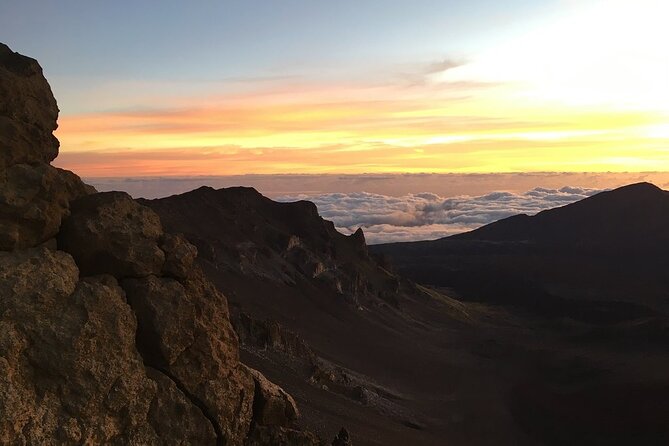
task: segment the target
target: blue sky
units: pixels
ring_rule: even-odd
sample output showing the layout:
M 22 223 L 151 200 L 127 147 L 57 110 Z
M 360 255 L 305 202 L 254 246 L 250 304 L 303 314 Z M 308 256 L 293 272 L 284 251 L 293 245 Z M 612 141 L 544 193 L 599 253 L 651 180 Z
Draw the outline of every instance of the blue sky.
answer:
M 4 1 L 0 5 L 0 39 L 16 50 L 40 60 L 59 98 L 64 112 L 77 111 L 85 106 L 69 99 L 80 88 L 124 79 L 153 81 L 174 80 L 198 82 L 215 80 L 293 76 L 313 78 L 378 76 L 378 70 L 400 71 L 412 64 L 425 64 L 445 58 L 465 58 L 505 35 L 519 32 L 536 22 L 550 20 L 551 15 L 558 12 L 556 0 L 511 0 L 503 2 L 491 0 L 450 1 L 438 0 L 307 1 L 303 0 L 175 1 L 22 1 Z
M 451 173 L 559 171 L 586 172 L 669 170 L 669 53 L 667 52 L 669 3 L 665 0 L 429 0 L 133 1 L 4 1 L 0 5 L 0 40 L 15 50 L 40 60 L 62 110 L 56 135 L 62 143 L 58 164 L 88 177 L 302 173 L 353 173 L 428 172 Z

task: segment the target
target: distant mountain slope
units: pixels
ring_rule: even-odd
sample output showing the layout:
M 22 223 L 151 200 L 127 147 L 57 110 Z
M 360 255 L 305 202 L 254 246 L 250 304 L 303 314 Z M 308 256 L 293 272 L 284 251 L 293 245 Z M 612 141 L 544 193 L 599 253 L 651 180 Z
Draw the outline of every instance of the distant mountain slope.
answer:
M 288 285 L 303 284 L 334 291 L 345 300 L 356 305 L 373 306 L 386 302 L 397 306 L 401 281 L 369 257 L 362 229 L 349 236 L 339 233 L 332 222 L 322 219 L 313 203 L 305 201 L 286 203 L 272 201 L 251 188 L 237 187 L 215 190 L 208 187 L 202 187 L 191 192 L 162 199 L 141 201 L 158 212 L 165 226 L 183 233 L 197 246 L 202 256 L 218 269 Z
M 556 244 L 551 229 L 582 218 L 573 239 L 602 235 L 597 225 L 606 225 L 606 219 L 596 220 L 598 212 L 574 206 L 546 213 L 549 223 L 541 223 L 545 217 L 520 217 L 533 227 L 532 237 L 513 226 L 503 237 L 498 228 L 487 234 L 428 242 L 367 247 L 361 230 L 352 236 L 341 235 L 307 202 L 277 203 L 248 188 L 202 189 L 159 200 L 141 201 L 159 214 L 166 229 L 183 234 L 200 249 L 199 262 L 210 279 L 229 297 L 234 326 L 240 338 L 242 360 L 266 374 L 296 398 L 307 427 L 328 438 L 343 425 L 352 432 L 355 445 L 440 445 L 445 443 L 475 445 L 649 444 L 669 438 L 666 422 L 653 414 L 666 412 L 669 324 L 646 305 L 653 290 L 645 279 L 662 277 L 663 263 L 651 270 L 646 262 L 621 262 L 618 255 L 587 254 L 571 248 L 555 254 L 566 242 Z M 626 217 L 633 206 L 599 199 L 590 202 Z M 416 285 L 392 270 L 389 260 L 418 281 L 451 288 L 443 290 Z M 665 299 L 667 287 L 655 282 L 658 299 Z M 655 194 L 652 187 L 640 186 L 642 196 Z M 602 236 L 596 249 L 609 245 Z M 576 215 L 561 218 L 562 211 Z
M 456 240 L 513 241 L 524 241 L 552 245 L 565 244 L 595 247 L 609 245 L 632 247 L 637 246 L 652 247 L 669 243 L 669 193 L 649 183 L 638 183 L 601 193 L 569 205 L 541 212 L 534 216 L 518 215 L 487 225 L 473 231 L 451 237 Z
M 489 434 L 468 438 L 464 427 L 470 423 L 480 423 L 479 416 L 471 416 L 460 426 L 450 426 L 447 419 L 435 418 L 434 414 L 446 403 L 455 412 L 473 411 L 485 418 L 496 436 L 515 443 L 517 427 L 503 424 L 492 412 L 506 410 L 498 392 L 485 396 L 486 404 L 473 403 L 481 397 L 478 382 L 490 382 L 486 374 L 461 363 L 462 349 L 469 349 L 469 342 L 455 343 L 454 338 L 480 336 L 471 332 L 477 312 L 448 297 L 416 285 L 391 272 L 369 254 L 362 231 L 346 236 L 336 231 L 332 222 L 321 219 L 313 202 L 284 203 L 272 201 L 250 188 L 237 187 L 216 190 L 203 187 L 187 193 L 156 200 L 139 200 L 159 214 L 164 227 L 182 234 L 198 248 L 200 264 L 208 276 L 229 299 L 233 322 L 241 341 L 243 360 L 266 373 L 268 377 L 281 383 L 297 400 L 305 422 L 324 437 L 330 437 L 343 426 L 350 430 L 356 445 L 438 445 L 446 433 L 457 442 L 487 444 Z M 453 391 L 464 393 L 460 401 L 448 403 Z M 442 337 L 447 330 L 450 342 L 444 343 Z
M 421 283 L 457 289 L 465 299 L 498 303 L 512 303 L 557 316 L 570 314 L 574 317 L 590 319 L 617 315 L 633 317 L 646 311 L 639 306 L 669 312 L 669 302 L 666 297 L 669 281 L 665 272 L 669 256 L 669 193 L 649 183 L 639 183 L 604 192 L 566 206 L 541 212 L 535 216 L 519 215 L 504 219 L 473 231 L 433 241 L 379 245 L 370 248 L 377 254 L 387 256 L 400 272 Z M 583 308 L 584 302 L 599 302 L 607 311 L 594 313 Z M 615 310 L 610 305 L 623 305 Z

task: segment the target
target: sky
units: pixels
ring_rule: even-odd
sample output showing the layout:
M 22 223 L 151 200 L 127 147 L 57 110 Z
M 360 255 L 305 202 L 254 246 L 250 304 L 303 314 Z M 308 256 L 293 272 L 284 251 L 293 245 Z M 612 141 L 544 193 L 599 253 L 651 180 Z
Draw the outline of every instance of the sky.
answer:
M 59 102 L 61 154 L 55 163 L 87 178 L 264 174 L 570 172 L 644 172 L 669 170 L 669 55 L 667 51 L 669 3 L 661 0 L 468 0 L 338 0 L 138 1 L 8 0 L 0 3 L 0 40 L 15 50 L 39 60 Z

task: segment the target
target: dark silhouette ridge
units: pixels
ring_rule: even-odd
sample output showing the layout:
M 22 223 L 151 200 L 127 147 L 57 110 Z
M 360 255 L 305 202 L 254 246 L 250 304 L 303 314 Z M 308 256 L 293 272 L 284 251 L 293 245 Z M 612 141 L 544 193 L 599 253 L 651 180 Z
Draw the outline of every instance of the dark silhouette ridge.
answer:
M 582 247 L 603 248 L 607 245 L 629 249 L 652 249 L 669 242 L 669 193 L 649 183 L 638 183 L 601 193 L 564 207 L 543 211 L 534 216 L 518 215 L 485 226 L 470 232 L 450 237 L 456 240 L 475 240 L 505 242 L 524 242 L 557 245 L 567 244 L 573 247 Z
M 642 372 L 631 377 L 619 364 L 632 362 L 632 356 L 642 351 L 655 356 L 669 340 L 669 326 L 649 287 L 641 296 L 628 290 L 645 285 L 642 273 L 659 272 L 636 262 L 634 275 L 610 274 L 620 260 L 609 253 L 621 251 L 609 238 L 643 230 L 647 237 L 653 226 L 633 221 L 629 208 L 644 203 L 643 218 L 651 218 L 654 209 L 662 209 L 666 194 L 653 186 L 642 183 L 593 197 L 581 203 L 545 212 L 539 217 L 515 217 L 468 234 L 437 241 L 366 247 L 362 230 L 348 237 L 338 233 L 330 222 L 324 221 L 310 202 L 276 203 L 247 188 L 201 189 L 163 199 L 141 201 L 156 211 L 169 230 L 181 232 L 201 250 L 200 262 L 207 274 L 230 297 L 234 323 L 242 343 L 242 357 L 295 394 L 310 427 L 346 425 L 358 444 L 442 444 L 445 438 L 459 444 L 562 444 L 568 439 L 571 444 L 627 444 L 635 437 L 649 444 L 668 437 L 667 429 L 651 413 L 665 408 L 663 383 L 655 378 L 650 365 L 640 365 Z M 631 415 L 625 403 L 600 399 L 606 388 L 628 396 L 641 405 Z M 599 211 L 628 218 L 620 228 L 606 228 L 612 218 L 598 218 Z M 442 413 L 445 406 L 453 416 L 463 417 L 463 425 L 453 424 L 429 414 Z M 414 284 L 389 271 L 395 267 L 419 282 L 445 288 L 433 289 Z M 576 243 L 569 243 L 567 235 L 557 243 L 549 232 L 561 224 Z M 460 361 L 463 355 L 474 355 L 471 368 Z M 453 406 L 442 397 L 452 392 L 458 395 Z M 597 237 L 596 243 L 583 244 L 588 233 Z M 648 380 L 642 389 L 633 384 L 637 379 Z M 620 426 L 615 432 L 606 427 L 610 422 Z M 666 356 L 655 366 L 667 367 Z M 597 360 L 583 358 L 590 350 Z M 568 277 L 566 286 L 554 278 Z M 576 400 L 589 410 L 580 412 Z M 579 416 L 566 417 L 568 409 Z

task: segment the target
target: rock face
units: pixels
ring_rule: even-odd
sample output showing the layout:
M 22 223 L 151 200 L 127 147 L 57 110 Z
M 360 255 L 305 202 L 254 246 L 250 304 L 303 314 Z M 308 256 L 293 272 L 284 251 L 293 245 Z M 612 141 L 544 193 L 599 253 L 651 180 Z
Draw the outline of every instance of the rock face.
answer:
M 58 142 L 52 134 L 59 109 L 36 61 L 16 54 L 0 43 L 0 444 L 265 444 L 318 445 L 318 438 L 295 427 L 298 411 L 290 395 L 240 362 L 237 337 L 230 322 L 226 298 L 208 281 L 194 264 L 198 250 L 181 236 L 164 233 L 158 216 L 123 193 L 96 193 L 73 174 L 47 164 L 57 156 Z
M 34 246 L 55 236 L 58 231 L 62 218 L 67 215 L 69 201 L 91 192 L 92 188 L 85 185 L 76 175 L 53 167 L 47 164 L 57 156 L 59 144 L 53 133 L 57 126 L 58 108 L 41 68 L 35 60 L 13 52 L 5 45 L 0 43 L 0 251 Z
M 90 191 L 77 176 L 69 172 L 58 169 L 46 164 L 41 163 L 36 165 L 18 164 L 0 169 L 0 249 L 4 250 L 34 246 L 54 237 L 58 232 L 62 218 L 68 214 L 69 201 L 85 195 Z
M 293 398 L 282 389 L 268 380 L 259 372 L 252 369 L 248 369 L 253 378 L 255 385 L 255 389 L 254 414 L 256 422 L 262 425 L 271 426 L 281 426 L 289 424 L 293 422 L 298 418 L 299 414 L 296 403 Z
M 0 169 L 16 164 L 27 164 L 48 163 L 57 157 L 59 144 L 53 132 L 57 127 L 58 108 L 48 83 L 42 74 L 42 70 L 37 61 L 14 52 L 4 44 L 0 43 Z
M 152 274 L 160 274 L 165 258 L 164 252 L 158 247 L 158 240 L 162 235 L 162 227 L 159 217 L 149 209 L 138 204 L 127 193 L 117 192 L 109 192 L 88 196 L 74 202 L 71 209 L 72 215 L 64 223 L 58 238 L 60 247 L 72 254 L 80 265 L 84 274 L 108 273 L 119 277 L 142 277 Z
M 156 211 L 168 230 L 181 233 L 198 247 L 202 258 L 218 270 L 246 276 L 251 280 L 271 281 L 279 285 L 308 285 L 335 292 L 346 302 L 357 307 L 369 307 L 383 304 L 400 305 L 396 298 L 401 284 L 397 278 L 379 266 L 369 255 L 362 229 L 349 236 L 339 233 L 333 223 L 320 217 L 314 204 L 306 201 L 287 203 L 272 201 L 251 188 L 237 187 L 215 190 L 207 186 L 190 192 L 157 200 L 139 200 Z
M 142 360 L 135 347 L 136 321 L 116 280 L 110 276 L 100 276 L 79 280 L 79 271 L 72 257 L 66 253 L 45 248 L 37 248 L 10 253 L 0 253 L 0 327 L 0 396 L 1 406 L 0 442 L 4 444 L 87 443 L 147 444 L 170 440 L 165 421 L 152 422 L 161 411 L 178 410 L 179 405 L 184 406 L 184 398 L 178 390 L 148 376 Z M 177 433 L 182 437 L 202 441 L 213 438 L 202 412 L 183 410 L 178 422 L 183 430 Z

